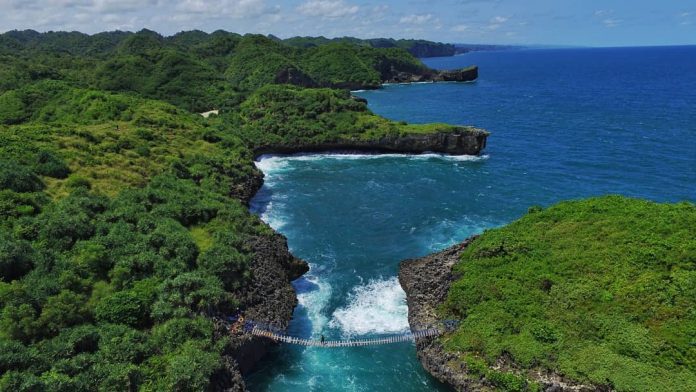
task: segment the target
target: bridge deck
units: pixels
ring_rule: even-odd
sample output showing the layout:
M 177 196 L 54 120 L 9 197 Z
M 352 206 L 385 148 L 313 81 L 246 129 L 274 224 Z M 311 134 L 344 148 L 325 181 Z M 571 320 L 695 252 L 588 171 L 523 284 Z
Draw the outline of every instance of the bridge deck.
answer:
M 267 338 L 284 343 L 293 344 L 311 347 L 323 347 L 327 348 L 350 347 L 371 346 L 397 343 L 411 341 L 421 338 L 436 336 L 441 334 L 440 329 L 435 328 L 382 338 L 361 339 L 353 340 L 327 340 L 323 341 L 317 340 L 299 338 L 272 332 L 255 326 L 251 331 L 253 335 Z

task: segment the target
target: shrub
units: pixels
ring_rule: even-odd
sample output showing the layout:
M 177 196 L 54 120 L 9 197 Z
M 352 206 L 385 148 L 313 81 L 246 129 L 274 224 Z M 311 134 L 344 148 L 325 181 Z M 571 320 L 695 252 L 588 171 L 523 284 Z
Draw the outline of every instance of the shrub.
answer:
M 44 186 L 43 182 L 30 170 L 27 167 L 18 165 L 14 163 L 6 161 L 0 161 L 0 189 L 9 189 L 16 192 L 34 192 L 42 190 Z
M 71 171 L 64 162 L 52 153 L 47 151 L 40 151 L 36 157 L 36 164 L 35 169 L 38 174 L 50 177 L 62 179 L 67 177 Z
M 34 251 L 28 242 L 19 240 L 14 240 L 8 235 L 0 232 L 0 281 L 4 281 L 8 282 L 20 278 L 30 271 L 33 267 L 33 259 Z

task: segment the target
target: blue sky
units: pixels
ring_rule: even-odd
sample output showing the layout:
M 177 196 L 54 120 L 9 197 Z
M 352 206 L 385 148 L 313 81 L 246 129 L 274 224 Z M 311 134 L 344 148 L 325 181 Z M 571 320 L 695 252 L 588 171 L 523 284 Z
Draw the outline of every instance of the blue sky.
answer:
M 216 1 L 194 0 L 0 0 L 0 32 L 14 29 L 57 30 L 76 30 L 90 33 L 117 29 L 133 31 L 148 28 L 168 35 L 183 30 L 199 29 L 206 31 L 221 29 L 243 33 L 251 32 L 277 35 L 283 37 L 306 35 L 412 38 L 421 38 L 448 42 L 601 46 L 696 44 L 696 0 L 603 0 L 431 0 L 427 1 L 395 0 L 362 1 L 356 0 L 220 0 Z

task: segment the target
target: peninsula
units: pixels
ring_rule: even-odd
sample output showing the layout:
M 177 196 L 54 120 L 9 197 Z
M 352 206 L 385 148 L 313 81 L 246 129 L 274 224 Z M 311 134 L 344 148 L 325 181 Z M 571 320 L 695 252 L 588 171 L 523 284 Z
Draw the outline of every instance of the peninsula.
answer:
M 487 231 L 440 253 L 401 263 L 400 281 L 408 296 L 409 320 L 413 328 L 452 318 L 461 320 L 457 330 L 441 338 L 420 340 L 417 345 L 419 358 L 428 371 L 457 390 L 552 391 L 690 391 L 696 387 L 693 340 L 693 303 L 696 296 L 693 273 L 693 229 L 696 225 L 696 206 L 690 203 L 662 204 L 616 196 L 607 196 L 579 201 L 563 202 L 547 209 L 531 208 L 526 216 L 502 228 Z

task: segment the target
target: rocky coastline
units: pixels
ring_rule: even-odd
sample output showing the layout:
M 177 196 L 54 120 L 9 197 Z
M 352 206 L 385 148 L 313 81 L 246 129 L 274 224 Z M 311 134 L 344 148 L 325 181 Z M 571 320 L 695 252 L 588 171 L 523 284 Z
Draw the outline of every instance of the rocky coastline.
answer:
M 399 72 L 392 72 L 390 76 L 383 83 L 412 83 L 435 82 L 470 82 L 475 81 L 478 77 L 478 66 L 472 66 L 470 67 L 453 70 L 433 70 L 429 72 L 421 73 Z
M 461 243 L 437 253 L 420 258 L 403 261 L 399 269 L 399 282 L 407 295 L 408 313 L 408 321 L 412 329 L 418 329 L 432 325 L 438 321 L 436 309 L 446 298 L 450 285 L 454 278 L 452 270 L 462 252 L 476 237 L 472 237 Z M 440 381 L 458 390 L 490 390 L 479 380 L 468 376 L 465 370 L 451 365 L 456 362 L 456 355 L 445 352 L 444 348 L 437 338 L 418 339 L 416 343 L 418 359 L 426 370 Z
M 388 69 L 382 70 L 381 83 L 372 82 L 368 83 L 356 81 L 345 81 L 333 83 L 318 83 L 300 70 L 292 67 L 284 69 L 278 72 L 273 83 L 282 84 L 291 84 L 309 88 L 322 87 L 355 90 L 373 90 L 381 88 L 385 84 L 401 84 L 435 82 L 474 82 L 478 77 L 478 67 L 474 66 L 452 70 L 439 70 L 427 69 L 416 71 L 399 71 L 392 66 Z
M 308 271 L 307 263 L 293 256 L 289 251 L 286 238 L 277 232 L 269 236 L 257 237 L 248 241 L 247 246 L 255 252 L 251 265 L 253 278 L 252 289 L 236 295 L 241 299 L 246 318 L 268 323 L 284 330 L 288 326 L 298 299 L 290 282 Z M 344 151 L 354 151 L 384 153 L 414 153 L 435 152 L 456 155 L 478 155 L 485 146 L 488 133 L 480 129 L 468 127 L 458 127 L 455 131 L 388 137 L 376 140 L 341 140 L 316 144 L 308 143 L 298 143 L 294 145 L 276 145 L 259 147 L 254 151 L 255 157 L 267 154 L 285 154 L 309 152 Z M 225 357 L 225 369 L 212 377 L 216 390 L 231 391 L 245 391 L 243 376 L 253 370 L 254 366 L 266 355 L 274 343 L 267 340 L 241 333 L 231 337 L 232 343 Z M 239 188 L 233 190 L 233 194 L 247 205 L 263 184 L 263 173 L 256 169 Z M 229 334 L 225 324 L 218 322 L 216 329 L 216 337 L 221 338 Z
M 486 141 L 489 133 L 481 129 L 470 127 L 454 127 L 456 128 L 425 134 L 410 134 L 401 136 L 395 135 L 372 140 L 352 139 L 342 139 L 317 143 L 303 141 L 290 145 L 286 144 L 259 146 L 254 151 L 255 158 L 268 154 L 286 154 L 337 151 L 350 151 L 384 153 L 418 153 L 431 152 L 455 155 L 479 155 L 486 145 Z

